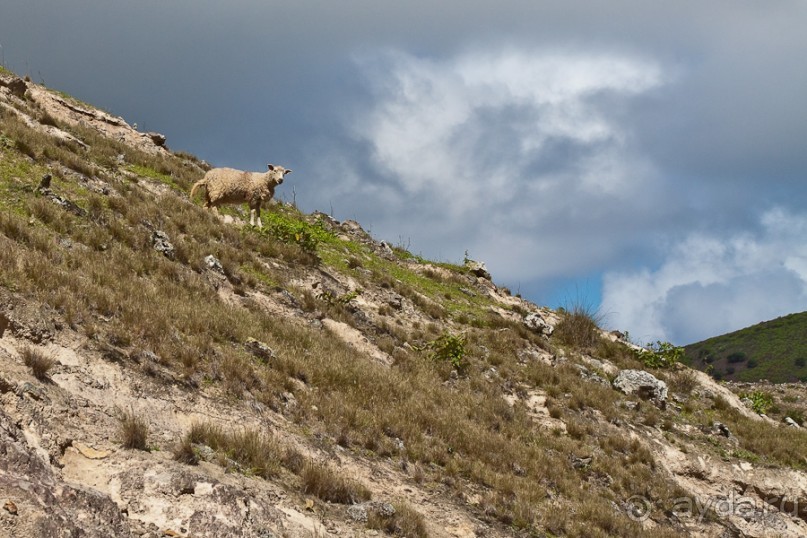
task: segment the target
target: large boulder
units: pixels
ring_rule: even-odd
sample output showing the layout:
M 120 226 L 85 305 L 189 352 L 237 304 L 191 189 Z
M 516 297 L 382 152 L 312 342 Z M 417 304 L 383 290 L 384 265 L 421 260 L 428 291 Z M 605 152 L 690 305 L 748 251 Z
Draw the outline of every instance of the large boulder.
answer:
M 628 395 L 637 395 L 643 399 L 652 401 L 661 407 L 666 406 L 666 402 L 668 391 L 667 384 L 646 371 L 640 370 L 629 370 L 621 370 L 613 382 L 613 387 Z

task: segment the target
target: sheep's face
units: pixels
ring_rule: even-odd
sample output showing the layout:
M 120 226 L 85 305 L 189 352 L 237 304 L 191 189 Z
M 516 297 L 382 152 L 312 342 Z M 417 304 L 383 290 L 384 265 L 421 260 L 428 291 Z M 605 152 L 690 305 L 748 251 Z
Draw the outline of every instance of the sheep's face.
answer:
M 283 183 L 284 176 L 292 171 L 281 166 L 270 164 L 268 164 L 268 168 L 270 172 L 275 185 L 279 185 Z

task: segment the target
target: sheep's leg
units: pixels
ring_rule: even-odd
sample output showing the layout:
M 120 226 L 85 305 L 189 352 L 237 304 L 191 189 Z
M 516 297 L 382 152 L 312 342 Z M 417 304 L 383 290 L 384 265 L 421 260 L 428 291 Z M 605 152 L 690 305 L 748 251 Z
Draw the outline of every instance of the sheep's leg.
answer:
M 256 226 L 257 221 L 257 228 L 262 228 L 262 223 L 260 217 L 260 203 L 250 207 L 250 226 Z

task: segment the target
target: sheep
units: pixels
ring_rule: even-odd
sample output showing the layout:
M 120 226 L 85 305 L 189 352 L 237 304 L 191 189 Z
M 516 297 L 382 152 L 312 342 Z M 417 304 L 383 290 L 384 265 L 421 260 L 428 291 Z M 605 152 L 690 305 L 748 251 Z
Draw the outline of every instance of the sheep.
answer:
M 250 225 L 255 226 L 256 219 L 258 228 L 262 228 L 260 216 L 261 203 L 268 201 L 274 196 L 274 189 L 283 182 L 284 176 L 292 171 L 281 166 L 268 164 L 268 171 L 264 173 L 249 172 L 228 168 L 218 168 L 212 169 L 205 174 L 204 178 L 193 185 L 190 194 L 192 200 L 197 188 L 205 187 L 205 207 L 216 211 L 218 206 L 224 204 L 233 204 L 248 203 L 250 208 Z

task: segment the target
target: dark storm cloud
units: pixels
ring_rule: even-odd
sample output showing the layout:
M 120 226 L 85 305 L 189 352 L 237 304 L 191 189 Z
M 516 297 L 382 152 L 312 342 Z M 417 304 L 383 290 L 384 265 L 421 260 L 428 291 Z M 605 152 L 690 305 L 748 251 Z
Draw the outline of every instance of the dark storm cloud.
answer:
M 666 336 L 684 343 L 708 328 L 725 331 L 763 311 L 768 315 L 798 309 L 802 297 L 792 291 L 775 293 L 785 269 L 791 286 L 805 285 L 797 258 L 772 254 L 750 269 L 743 260 L 772 243 L 785 252 L 799 252 L 802 239 L 771 222 L 801 223 L 806 198 L 807 74 L 802 58 L 807 46 L 807 2 L 650 2 L 420 1 L 271 2 L 252 0 L 217 3 L 185 0 L 125 2 L 0 0 L 0 44 L 4 61 L 11 68 L 138 123 L 139 128 L 167 133 L 171 147 L 191 151 L 215 164 L 260 170 L 270 160 L 295 168 L 295 176 L 280 194 L 307 209 L 333 210 L 338 218 L 356 218 L 384 239 L 409 243 L 416 252 L 456 260 L 466 251 L 487 261 L 497 280 L 535 292 L 540 302 L 551 285 L 604 274 L 602 295 L 612 324 L 652 338 Z M 706 323 L 708 303 L 697 304 L 705 318 L 690 315 L 696 298 L 731 299 L 737 315 L 717 327 Z M 725 270 L 706 272 L 715 251 L 701 248 L 708 242 L 734 244 L 748 236 L 757 248 L 719 257 Z M 771 303 L 762 310 L 754 290 L 771 288 Z

